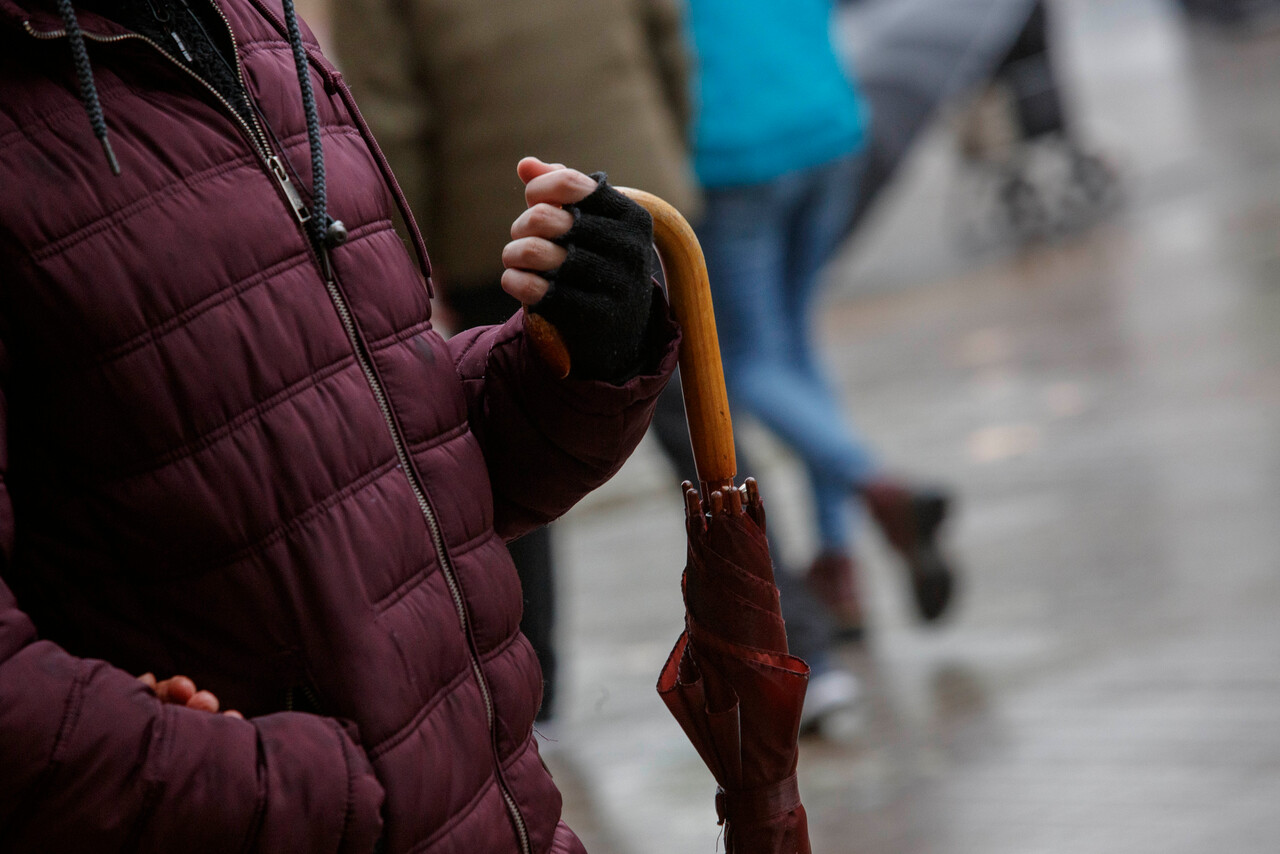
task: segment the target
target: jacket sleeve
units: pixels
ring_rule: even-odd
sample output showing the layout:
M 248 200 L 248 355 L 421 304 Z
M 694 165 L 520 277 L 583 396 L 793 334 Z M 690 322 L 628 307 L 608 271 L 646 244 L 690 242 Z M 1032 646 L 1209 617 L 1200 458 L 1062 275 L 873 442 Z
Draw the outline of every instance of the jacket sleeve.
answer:
M 104 662 L 74 657 L 49 640 L 43 640 L 4 580 L 13 568 L 15 533 L 13 504 L 5 477 L 8 471 L 7 400 L 0 392 L 0 848 L 7 852 L 228 852 L 345 852 L 371 854 L 380 829 L 381 789 L 364 754 L 338 721 L 300 713 L 275 714 L 247 721 L 164 704 L 135 677 Z M 4 375 L 4 350 L 0 346 L 0 375 Z
M 502 326 L 473 328 L 448 340 L 466 392 L 470 424 L 484 451 L 495 499 L 495 528 L 508 541 L 561 515 L 583 496 L 609 479 L 624 463 L 646 432 L 658 395 L 675 369 L 680 334 L 662 298 L 653 300 L 648 368 L 622 385 L 596 381 L 557 378 L 531 348 L 523 332 L 523 312 L 518 312 Z

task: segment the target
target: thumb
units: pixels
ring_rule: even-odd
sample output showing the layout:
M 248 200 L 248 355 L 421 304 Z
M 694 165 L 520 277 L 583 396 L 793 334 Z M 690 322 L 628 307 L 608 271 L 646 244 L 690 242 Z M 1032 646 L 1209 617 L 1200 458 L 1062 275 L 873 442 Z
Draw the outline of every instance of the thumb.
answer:
M 535 157 L 530 156 L 521 159 L 517 165 L 517 173 L 522 182 L 527 184 L 534 179 L 542 175 L 567 168 L 562 164 L 548 164 Z

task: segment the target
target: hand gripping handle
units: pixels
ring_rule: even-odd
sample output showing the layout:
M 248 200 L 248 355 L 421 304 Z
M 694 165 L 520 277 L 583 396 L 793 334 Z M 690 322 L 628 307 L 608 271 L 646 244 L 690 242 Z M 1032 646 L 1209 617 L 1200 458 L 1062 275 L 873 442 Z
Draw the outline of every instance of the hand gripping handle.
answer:
M 645 191 L 622 187 L 617 189 L 646 209 L 654 219 L 654 241 L 664 271 L 672 312 L 683 331 L 679 362 L 691 442 L 704 497 L 717 490 L 731 490 L 736 470 L 734 440 L 705 259 L 692 227 L 672 205 Z M 540 315 L 526 311 L 524 328 L 541 357 L 563 377 L 569 375 L 570 357 L 558 330 Z

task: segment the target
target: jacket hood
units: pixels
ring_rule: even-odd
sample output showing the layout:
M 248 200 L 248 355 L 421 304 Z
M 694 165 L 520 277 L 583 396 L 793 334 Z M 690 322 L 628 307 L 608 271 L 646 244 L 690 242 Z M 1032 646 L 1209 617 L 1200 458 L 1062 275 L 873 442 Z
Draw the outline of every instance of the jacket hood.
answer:
M 0 0 L 0 11 L 7 22 L 17 21 L 23 30 L 37 38 L 51 39 L 66 37 L 69 43 L 82 102 L 95 136 L 99 141 L 112 172 L 119 177 L 121 170 L 109 140 L 109 132 L 94 80 L 91 61 L 85 44 L 86 40 L 129 33 L 128 29 L 95 13 L 75 8 L 74 0 L 58 0 L 55 10 L 44 0 L 28 0 L 24 6 L 13 0 Z M 285 0 L 284 8 L 288 42 L 294 55 L 300 91 L 308 119 L 307 126 L 313 169 L 312 236 L 319 248 L 327 242 L 335 245 L 346 237 L 345 229 L 337 222 L 331 231 L 326 210 L 326 195 L 323 153 L 314 98 L 306 68 L 308 60 L 292 2 Z
M 94 80 L 91 62 L 85 42 L 87 37 L 100 38 L 125 31 L 114 24 L 105 29 L 93 29 L 109 23 L 97 15 L 88 15 L 88 32 L 71 0 L 57 0 L 57 26 L 52 25 L 50 12 L 47 7 L 34 5 L 24 10 L 26 14 L 21 23 L 24 30 L 31 36 L 42 39 L 67 39 L 70 49 L 80 96 L 95 137 L 101 145 L 107 162 L 113 174 L 119 177 L 121 170 L 109 140 L 109 132 Z M 5 5 L 19 10 L 24 9 L 6 0 Z M 7 19 L 12 20 L 12 10 L 7 10 Z
M 14 0 L 0 0 L 0 29 L 30 30 L 36 33 L 57 33 L 64 29 L 62 20 L 54 4 L 32 0 L 21 2 Z M 77 8 L 76 13 L 84 30 L 88 33 L 104 35 L 117 35 L 127 32 L 123 27 L 91 11 Z

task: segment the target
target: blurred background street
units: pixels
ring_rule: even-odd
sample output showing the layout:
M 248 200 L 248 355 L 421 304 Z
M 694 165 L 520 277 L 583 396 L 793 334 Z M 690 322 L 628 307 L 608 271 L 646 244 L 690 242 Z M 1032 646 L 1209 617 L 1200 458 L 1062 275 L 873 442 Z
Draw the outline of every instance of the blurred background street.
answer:
M 894 470 L 933 476 L 955 487 L 960 501 L 952 539 L 965 571 L 958 607 L 941 626 L 921 627 L 912 616 L 904 576 L 874 540 L 860 541 L 869 624 L 868 642 L 837 654 L 862 683 L 858 703 L 801 742 L 800 779 L 816 853 L 830 854 L 1269 854 L 1280 849 L 1280 287 L 1280 26 L 1227 29 L 1191 22 L 1164 0 L 1057 0 L 1051 3 L 1063 86 L 1080 135 L 1117 169 L 1123 200 L 1091 227 L 1034 241 L 964 242 L 964 223 L 976 216 L 949 116 L 932 125 L 868 220 L 829 270 L 822 332 L 852 417 Z M 684 557 L 681 503 L 669 466 L 647 443 L 613 482 L 575 509 L 559 528 L 562 682 L 557 716 L 544 732 L 543 752 L 566 796 L 566 817 L 596 854 L 717 851 L 713 780 L 654 692 L 656 676 L 682 626 L 679 580 Z M 801 472 L 785 450 L 747 423 L 746 438 L 787 565 L 801 563 L 814 538 Z M 313 2 L 301 9 L 324 32 L 324 9 Z

